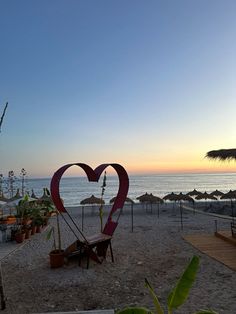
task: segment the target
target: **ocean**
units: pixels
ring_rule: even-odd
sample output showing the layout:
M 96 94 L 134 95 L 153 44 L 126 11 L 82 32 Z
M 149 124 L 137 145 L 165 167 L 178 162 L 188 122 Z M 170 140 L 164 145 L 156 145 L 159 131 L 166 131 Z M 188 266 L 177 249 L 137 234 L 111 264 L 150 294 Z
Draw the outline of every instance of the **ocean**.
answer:
M 179 193 L 180 192 L 186 193 L 194 189 L 194 188 L 202 192 L 211 192 L 217 189 L 225 193 L 231 189 L 236 190 L 236 173 L 218 173 L 216 174 L 168 174 L 146 175 L 130 175 L 129 178 L 130 184 L 128 196 L 135 201 L 137 197 L 145 193 L 145 192 L 152 193 L 156 196 L 162 197 L 171 192 Z M 86 177 L 68 177 L 62 178 L 60 185 L 60 194 L 64 201 L 65 206 L 78 206 L 83 199 L 89 197 L 93 194 L 97 197 L 101 197 L 101 188 L 103 177 L 101 176 L 99 183 L 88 182 Z M 43 193 L 43 188 L 50 188 L 50 179 L 34 179 L 28 178 L 26 181 L 26 190 L 31 194 L 32 188 L 36 196 L 40 197 Z M 108 204 L 110 199 L 116 195 L 118 188 L 118 178 L 115 176 L 108 173 L 104 197 L 105 203 Z M 20 187 L 20 182 L 18 182 L 18 187 Z M 17 182 L 14 187 L 17 188 Z

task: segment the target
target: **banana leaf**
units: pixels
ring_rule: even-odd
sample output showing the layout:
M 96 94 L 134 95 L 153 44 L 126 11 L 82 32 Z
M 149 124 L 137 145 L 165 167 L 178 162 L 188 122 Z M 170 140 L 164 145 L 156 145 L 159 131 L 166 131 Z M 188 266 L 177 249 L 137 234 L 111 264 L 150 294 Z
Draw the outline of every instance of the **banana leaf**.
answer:
M 199 266 L 199 262 L 200 260 L 198 256 L 193 256 L 193 257 L 183 274 L 182 276 L 177 283 L 176 287 L 171 292 L 168 297 L 168 309 L 170 314 L 172 311 L 172 309 L 176 309 L 182 305 L 184 303 L 188 296 L 190 290 L 195 280 L 196 274 Z
M 118 314 L 155 314 L 152 311 L 146 308 L 142 307 L 129 307 L 125 308 L 115 313 Z
M 195 313 L 193 314 L 219 314 L 217 312 L 210 310 L 201 310 Z
M 155 293 L 153 288 L 152 287 L 149 283 L 147 279 L 145 277 L 145 286 L 148 288 L 151 295 L 153 299 L 154 304 L 156 309 L 157 314 L 164 314 L 164 313 L 163 309 L 162 309 L 158 299 Z

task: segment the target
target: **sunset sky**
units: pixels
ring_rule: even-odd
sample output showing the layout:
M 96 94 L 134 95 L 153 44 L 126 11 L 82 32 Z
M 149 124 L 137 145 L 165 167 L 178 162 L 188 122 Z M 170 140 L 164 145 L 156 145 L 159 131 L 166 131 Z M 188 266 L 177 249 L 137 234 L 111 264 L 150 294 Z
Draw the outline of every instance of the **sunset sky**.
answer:
M 0 173 L 7 175 L 8 170 L 14 170 L 17 175 L 23 166 L 30 177 L 50 176 L 62 165 L 73 162 L 84 162 L 94 167 L 105 162 L 117 162 L 123 165 L 129 173 L 197 172 L 236 171 L 236 162 L 222 162 L 210 161 L 204 158 L 207 151 L 222 148 L 236 148 L 236 0 L 118 0 L 20 0 L 0 0 L 0 114 L 8 100 L 9 105 L 4 119 L 0 136 Z

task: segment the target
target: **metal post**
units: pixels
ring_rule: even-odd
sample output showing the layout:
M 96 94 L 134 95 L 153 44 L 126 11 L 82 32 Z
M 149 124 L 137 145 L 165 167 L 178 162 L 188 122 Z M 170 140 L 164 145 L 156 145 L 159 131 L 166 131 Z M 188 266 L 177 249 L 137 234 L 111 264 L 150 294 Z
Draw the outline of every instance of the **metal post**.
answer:
M 183 230 L 183 224 L 182 211 L 182 204 L 180 200 L 180 208 L 181 222 L 181 230 Z
M 84 206 L 82 206 L 82 230 L 83 232 L 84 222 Z
M 216 221 L 215 219 L 215 231 L 217 234 L 218 230 L 217 219 Z
M 1 262 L 0 265 L 0 290 L 1 306 L 1 310 L 4 310 L 6 308 L 6 304 L 4 291 L 3 280 L 2 271 Z
M 131 232 L 133 232 L 133 203 L 131 203 Z

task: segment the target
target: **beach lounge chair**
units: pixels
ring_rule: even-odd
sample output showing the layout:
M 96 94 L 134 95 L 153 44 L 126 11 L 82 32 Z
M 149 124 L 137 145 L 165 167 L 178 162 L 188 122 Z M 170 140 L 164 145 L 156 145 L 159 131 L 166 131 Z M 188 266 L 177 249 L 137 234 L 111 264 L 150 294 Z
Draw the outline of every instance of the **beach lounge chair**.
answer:
M 81 261 L 84 256 L 87 261 L 87 270 L 89 267 L 89 263 L 90 259 L 96 262 L 101 264 L 106 257 L 108 246 L 109 248 L 112 262 L 114 262 L 114 258 L 113 253 L 111 240 L 114 232 L 118 224 L 119 214 L 117 221 L 115 222 L 111 220 L 108 221 L 105 226 L 102 233 L 98 233 L 88 237 L 83 241 L 77 240 L 65 250 L 65 256 L 68 263 L 71 258 L 76 257 L 78 258 L 78 263 L 80 267 Z

